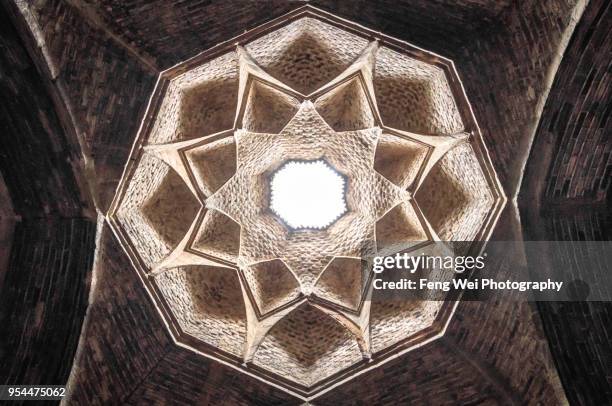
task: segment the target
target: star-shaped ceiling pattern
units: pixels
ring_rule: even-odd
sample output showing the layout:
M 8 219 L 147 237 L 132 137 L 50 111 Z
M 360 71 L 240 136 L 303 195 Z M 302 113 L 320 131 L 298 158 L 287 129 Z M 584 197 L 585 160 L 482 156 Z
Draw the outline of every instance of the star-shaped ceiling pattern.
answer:
M 439 240 L 485 240 L 503 197 L 474 131 L 468 133 L 443 69 L 400 53 L 376 39 L 369 40 L 308 15 L 277 29 L 244 42 L 224 54 L 179 73 L 162 89 L 150 127 L 145 129 L 119 189 L 109 218 L 178 341 L 249 372 L 306 394 L 349 371 L 384 361 L 391 347 L 406 349 L 417 334 L 434 337 L 451 315 L 443 302 L 422 300 L 388 301 L 373 294 L 370 258 L 424 248 Z M 346 178 L 347 212 L 325 229 L 292 230 L 270 208 L 270 178 L 277 169 L 290 160 L 323 160 Z

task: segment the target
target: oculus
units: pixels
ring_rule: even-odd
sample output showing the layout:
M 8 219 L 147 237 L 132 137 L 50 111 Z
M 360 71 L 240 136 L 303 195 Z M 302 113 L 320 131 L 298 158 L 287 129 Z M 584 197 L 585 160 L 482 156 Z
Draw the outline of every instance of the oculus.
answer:
M 428 250 L 434 241 L 466 241 L 459 255 L 476 255 L 492 231 L 505 199 L 452 61 L 315 9 L 305 6 L 205 52 L 162 73 L 107 217 L 177 344 L 194 350 L 194 356 L 207 356 L 308 401 L 339 384 L 442 335 L 455 307 L 457 296 L 444 300 L 387 300 L 372 290 L 371 257 Z M 453 270 L 439 273 L 438 280 L 451 279 Z M 298 208 L 289 202 L 297 197 L 306 206 Z
M 335 171 L 323 160 L 314 161 L 290 161 L 286 163 L 277 171 L 273 175 L 270 182 L 270 208 L 276 214 L 292 229 L 322 229 L 327 227 L 346 212 L 345 189 L 345 181 L 342 175 Z

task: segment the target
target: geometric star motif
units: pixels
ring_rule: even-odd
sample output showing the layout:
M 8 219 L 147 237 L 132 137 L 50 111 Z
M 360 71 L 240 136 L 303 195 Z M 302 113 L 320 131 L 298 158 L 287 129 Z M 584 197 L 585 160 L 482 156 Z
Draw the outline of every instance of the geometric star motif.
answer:
M 492 222 L 494 208 L 504 196 L 494 194 L 494 174 L 488 178 L 481 170 L 472 127 L 466 132 L 441 69 L 400 54 L 377 40 L 368 41 L 316 19 L 316 12 L 307 7 L 306 16 L 254 40 L 245 41 L 200 67 L 186 67 L 187 77 L 212 77 L 211 92 L 201 105 L 189 105 L 190 84 L 168 89 L 156 123 L 133 159 L 135 171 L 127 171 L 108 218 L 135 262 L 156 302 L 181 339 L 187 336 L 204 343 L 216 357 L 245 372 L 266 377 L 306 396 L 327 378 L 351 368 L 385 361 L 388 348 L 434 325 L 440 303 L 401 304 L 376 302 L 370 258 L 429 247 L 439 239 L 472 239 Z M 270 179 L 287 161 L 323 161 L 344 177 L 346 212 L 324 229 L 291 229 L 271 209 Z M 235 90 L 224 90 L 224 81 L 235 83 Z M 172 135 L 182 131 L 188 134 L 183 140 Z M 412 92 L 424 99 L 412 104 Z M 278 58 L 286 65 L 273 65 Z
M 240 227 L 240 244 L 236 263 L 243 273 L 266 272 L 266 268 L 258 270 L 256 264 L 280 260 L 297 281 L 301 298 L 272 317 L 262 318 L 261 311 L 249 301 L 246 291 L 251 287 L 243 286 L 250 334 L 244 354 L 245 361 L 250 361 L 266 333 L 284 316 L 306 301 L 328 314 L 353 332 L 365 357 L 370 353 L 368 333 L 369 311 L 368 304 L 359 308 L 359 314 L 327 307 L 324 302 L 311 297 L 322 272 L 334 258 L 351 258 L 357 261 L 377 255 L 375 224 L 392 208 L 411 200 L 411 194 L 374 170 L 375 152 L 382 130 L 376 124 L 378 112 L 373 91 L 372 72 L 378 45 L 373 41 L 346 70 L 323 87 L 306 96 L 275 79 L 260 69 L 244 49 L 238 47 L 240 76 L 235 136 L 237 172 L 222 186 L 205 200 L 205 206 L 211 214 L 216 210 L 234 220 Z M 287 229 L 267 208 L 269 198 L 267 188 L 269 175 L 287 161 L 324 159 L 348 178 L 347 196 L 349 213 L 323 231 L 315 230 L 293 231 Z M 348 123 L 369 124 L 366 128 L 337 132 L 321 117 L 312 100 L 320 103 L 340 94 L 346 98 L 348 91 L 369 101 L 357 112 L 362 117 L 349 117 Z M 244 125 L 245 113 L 266 108 L 255 105 L 259 100 L 251 95 L 265 91 L 269 104 L 271 99 L 277 102 L 277 108 L 296 111 L 279 133 L 249 131 Z M 205 138 L 148 148 L 173 168 L 197 196 L 206 196 L 206 191 L 198 191 L 198 186 L 189 175 L 189 163 L 180 153 L 200 143 Z M 192 228 L 174 251 L 155 268 L 154 272 L 178 266 L 199 265 L 225 265 L 211 258 L 196 254 L 186 249 L 198 230 Z M 432 149 L 424 166 L 425 174 L 445 152 L 461 141 L 462 137 L 410 135 Z M 365 285 L 369 279 L 367 268 L 345 275 L 359 280 L 351 283 L 362 286 L 359 290 L 360 302 L 367 302 L 370 287 Z M 241 279 L 247 286 L 255 277 Z M 287 304 L 289 298 L 278 300 L 279 304 Z M 425 224 L 429 235 L 436 234 Z

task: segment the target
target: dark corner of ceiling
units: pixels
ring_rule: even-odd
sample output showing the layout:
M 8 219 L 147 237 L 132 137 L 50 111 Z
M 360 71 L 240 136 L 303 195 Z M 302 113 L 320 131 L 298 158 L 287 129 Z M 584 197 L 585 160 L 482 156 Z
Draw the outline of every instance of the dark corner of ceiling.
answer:
M 70 372 L 87 303 L 93 259 L 96 223 L 89 204 L 75 174 L 80 154 L 80 147 L 71 143 L 49 92 L 51 84 L 50 78 L 41 75 L 16 27 L 7 2 L 0 9 L 0 124 L 1 131 L 0 146 L 0 322 L 3 326 L 0 340 L 0 384 L 65 384 Z
M 610 117 L 610 98 L 609 55 L 612 49 L 609 33 L 612 10 L 608 1 L 590 1 L 586 7 L 572 34 L 556 74 L 540 118 L 518 198 L 525 240 L 546 241 L 545 247 L 555 258 L 588 256 L 583 241 L 608 241 L 612 239 L 611 185 L 610 135 L 612 128 Z M 538 302 L 537 307 L 553 358 L 570 404 L 608 404 L 612 402 L 612 355 L 610 351 L 610 326 L 612 322 L 612 303 L 597 301 L 578 302 Z M 601 263 L 592 270 L 564 264 L 559 258 L 559 263 L 548 263 L 549 267 L 564 266 L 575 278 L 576 284 L 588 276 L 583 272 L 609 272 L 609 265 Z M 564 242 L 564 247 L 573 246 L 569 251 L 555 254 L 558 249 L 556 242 Z M 598 289 L 611 289 L 603 283 Z

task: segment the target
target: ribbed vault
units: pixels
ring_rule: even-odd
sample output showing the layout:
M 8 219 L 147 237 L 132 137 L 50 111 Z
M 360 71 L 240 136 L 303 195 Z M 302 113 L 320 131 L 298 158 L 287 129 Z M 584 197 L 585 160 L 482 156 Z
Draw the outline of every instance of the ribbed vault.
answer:
M 420 336 L 435 337 L 450 318 L 449 303 L 420 300 L 395 303 L 372 295 L 371 257 L 410 251 L 436 241 L 475 241 L 474 250 L 489 236 L 504 199 L 471 117 L 462 117 L 460 106 L 467 104 L 459 90 L 450 86 L 448 62 L 430 54 L 415 56 L 408 45 L 390 47 L 384 39 L 373 40 L 367 32 L 355 33 L 325 21 L 317 11 L 308 9 L 275 29 L 255 34 L 221 55 L 192 62 L 188 69 L 177 70 L 159 92 L 158 102 L 118 191 L 109 216 L 128 251 L 137 257 L 136 262 L 170 324 L 175 325 L 179 341 L 186 337 L 190 345 L 205 352 L 211 346 L 246 364 L 240 368 L 280 381 L 290 389 L 308 395 L 372 361 L 383 362 L 391 353 L 385 349 Z M 346 209 L 324 227 L 294 229 L 272 205 L 274 176 L 287 165 L 296 162 L 321 162 L 341 177 Z

